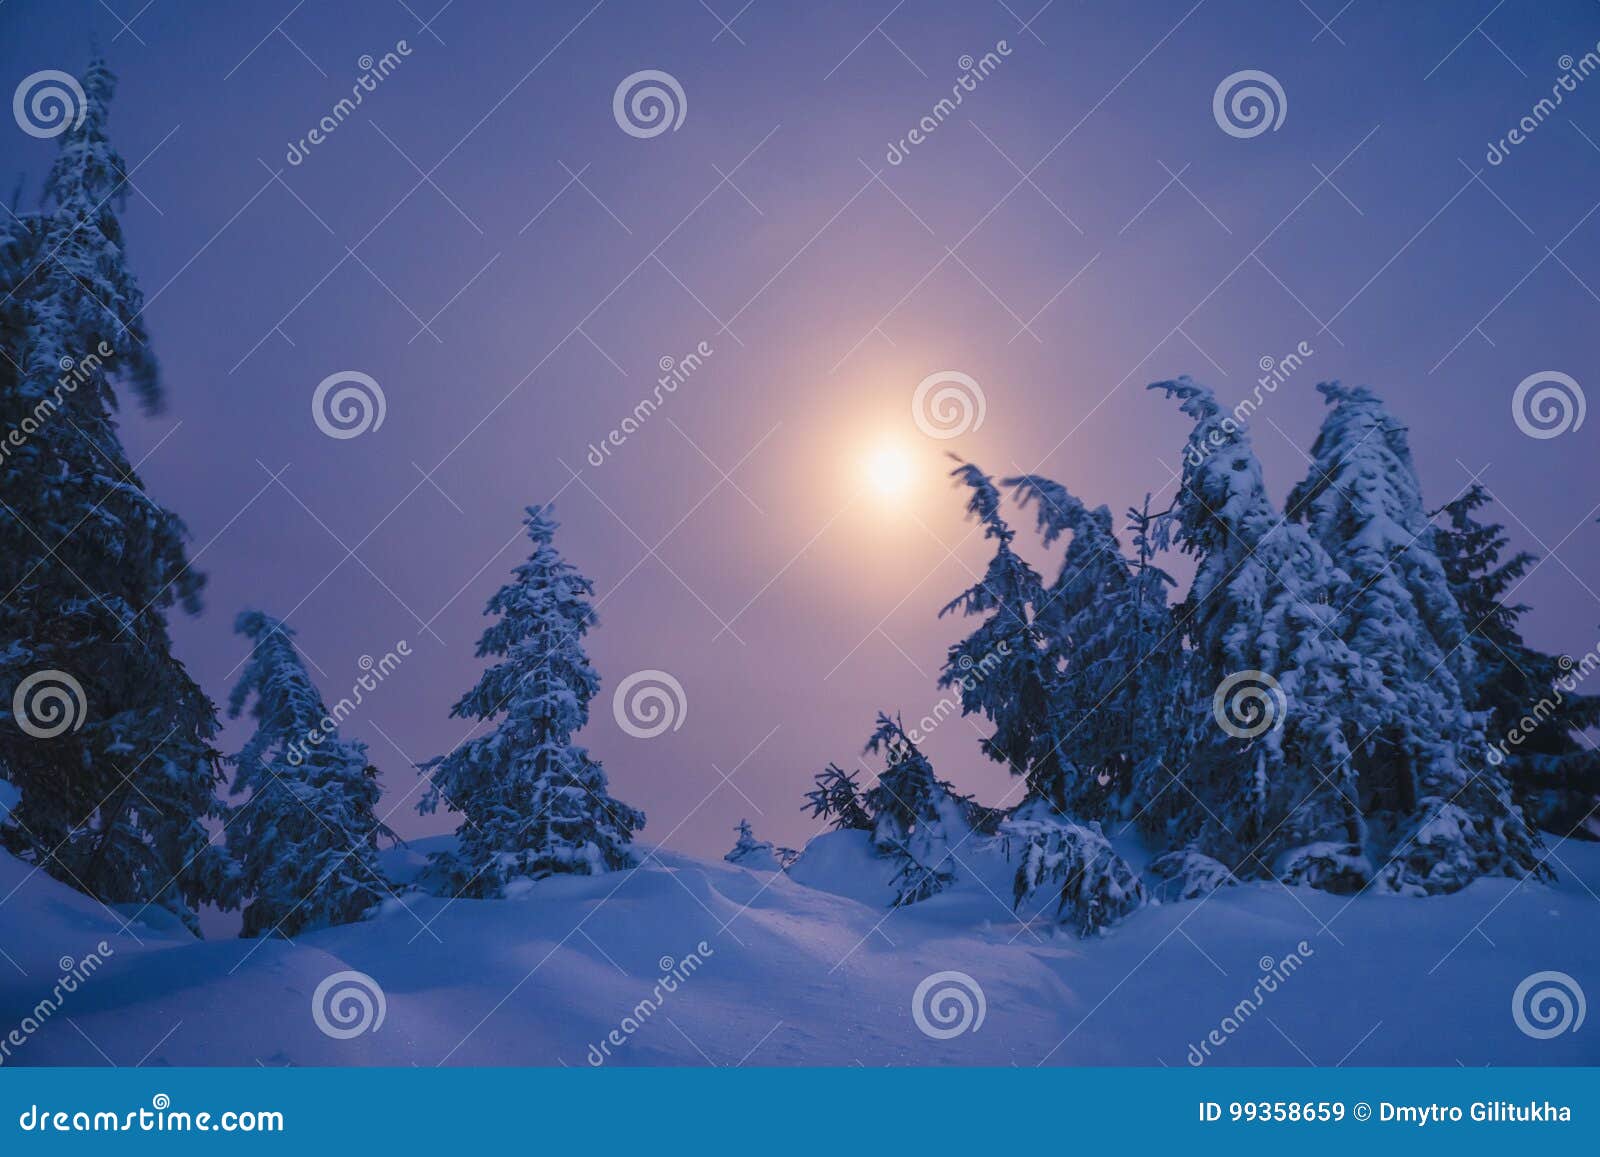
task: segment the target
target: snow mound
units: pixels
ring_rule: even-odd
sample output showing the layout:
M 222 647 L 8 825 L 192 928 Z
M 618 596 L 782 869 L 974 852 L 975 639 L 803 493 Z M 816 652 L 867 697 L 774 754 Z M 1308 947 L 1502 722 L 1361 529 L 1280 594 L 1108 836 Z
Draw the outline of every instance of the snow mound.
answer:
M 280 941 L 197 941 L 139 925 L 0 854 L 0 1025 L 20 1024 L 56 982 L 58 957 L 81 959 L 103 939 L 114 954 L 6 1059 L 6 1064 L 288 1065 L 638 1065 L 1135 1064 L 1353 1064 L 1600 1064 L 1600 1034 L 1579 1031 L 1537 1041 L 1516 1027 L 1511 993 L 1531 973 L 1554 970 L 1585 978 L 1600 955 L 1600 846 L 1573 841 L 1552 845 L 1557 883 L 1485 878 L 1454 894 L 1424 899 L 1368 894 L 1353 898 L 1271 883 L 1239 883 L 1193 901 L 1148 906 L 1096 938 L 1080 941 L 1051 920 L 1012 912 L 1009 887 L 1017 866 L 978 838 L 957 850 L 957 884 L 919 905 L 886 908 L 888 864 L 871 855 L 863 834 L 843 832 L 816 839 L 790 873 L 762 872 L 642 848 L 637 870 L 538 881 L 521 900 L 449 900 L 410 894 L 375 919 Z M 981 994 L 986 1014 L 978 1030 L 933 1040 L 913 996 L 936 973 L 960 973 Z M 341 1038 L 326 1005 L 339 990 L 365 986 L 383 1018 Z M 1272 973 L 1281 975 L 1248 1016 L 1239 1011 Z M 1224 1043 L 1196 1050 L 1215 1031 Z

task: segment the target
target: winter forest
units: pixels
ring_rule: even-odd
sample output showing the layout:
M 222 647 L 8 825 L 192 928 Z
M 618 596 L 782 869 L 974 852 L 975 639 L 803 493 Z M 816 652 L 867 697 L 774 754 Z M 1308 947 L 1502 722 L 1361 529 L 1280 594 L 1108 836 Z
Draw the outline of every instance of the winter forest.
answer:
M 802 522 L 739 469 L 684 400 L 740 357 L 737 381 L 762 378 L 726 317 L 699 351 L 617 407 L 568 376 L 564 388 L 613 427 L 584 457 L 551 435 L 566 411 L 428 412 L 448 447 L 504 431 L 492 496 L 395 452 L 439 514 L 412 523 L 400 573 L 323 525 L 407 638 L 367 650 L 351 679 L 296 549 L 275 530 L 244 556 L 204 494 L 235 455 L 263 493 L 296 481 L 249 445 L 227 444 L 187 489 L 147 482 L 154 422 L 205 424 L 218 407 L 305 427 L 299 318 L 242 364 L 293 403 L 251 411 L 241 378 L 191 382 L 195 360 L 151 320 L 186 253 L 150 274 L 141 160 L 123 134 L 115 50 L 81 68 L 43 180 L 19 185 L 0 221 L 0 1064 L 1593 1064 L 1600 1054 L 1580 1024 L 1600 945 L 1600 656 L 1587 599 L 1549 611 L 1532 601 L 1548 552 L 1500 501 L 1493 473 L 1446 474 L 1429 428 L 1457 418 L 1401 373 L 1352 379 L 1360 337 L 1306 344 L 1242 387 L 1185 331 L 1114 395 L 1148 479 L 1048 455 L 1037 470 L 1030 426 L 1052 426 L 1046 445 L 1092 418 L 1110 382 L 1059 371 L 1006 441 L 1002 375 L 944 374 L 935 415 L 965 408 L 963 431 L 893 445 L 867 465 L 869 523 L 823 576 L 788 587 L 788 566 L 808 567 L 852 456 L 795 428 Z M 722 627 L 686 651 L 741 648 L 752 666 L 717 679 L 651 640 L 613 592 L 659 584 L 656 618 L 694 617 L 706 605 L 605 485 L 677 494 L 674 472 L 631 462 L 648 438 L 705 459 L 724 485 L 700 550 L 750 590 L 706 608 Z M 409 396 L 348 372 L 298 457 L 364 448 L 407 420 L 400 410 L 445 403 L 473 368 Z M 902 668 L 893 681 L 806 655 L 833 615 Z M 583 204 L 586 228 L 642 241 L 580 159 L 551 218 Z M 447 640 L 389 588 L 414 571 L 468 612 Z M 1015 28 L 964 99 L 980 103 L 1043 50 Z M 741 497 L 796 536 L 769 565 L 721 504 Z M 416 29 L 364 93 L 374 107 L 413 78 L 410 55 L 445 51 Z M 730 740 L 704 780 L 672 752 L 696 724 Z M 322 153 L 254 173 L 290 209 Z M 460 564 L 447 528 L 459 500 L 493 541 Z M 739 705 L 769 679 L 786 689 L 782 730 Z M 611 372 L 600 321 L 572 337 L 586 375 Z M 698 260 L 665 251 L 664 286 L 716 284 Z M 897 556 L 939 540 L 937 579 L 897 571 Z M 392 309 L 383 261 L 338 258 Z M 338 489 L 284 490 L 318 524 Z M 895 421 L 926 369 L 889 376 Z M 954 126 L 906 146 L 905 181 Z M 698 826 L 715 814 L 727 852 L 706 854 Z M 613 532 L 649 569 L 593 550 Z M 1547 389 L 1532 400 L 1547 421 L 1573 399 Z

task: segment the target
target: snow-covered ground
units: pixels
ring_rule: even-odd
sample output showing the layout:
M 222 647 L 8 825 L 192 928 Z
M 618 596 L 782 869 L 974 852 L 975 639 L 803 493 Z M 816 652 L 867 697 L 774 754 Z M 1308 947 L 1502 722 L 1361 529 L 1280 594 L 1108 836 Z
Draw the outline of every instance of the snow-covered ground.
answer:
M 1525 1035 L 1512 1016 L 1513 991 L 1527 975 L 1552 969 L 1589 982 L 1600 975 L 1600 845 L 1554 843 L 1555 885 L 1481 880 L 1459 894 L 1422 900 L 1380 896 L 1348 898 L 1260 883 L 1226 889 L 1202 900 L 1147 907 L 1102 937 L 1084 942 L 1009 910 L 1009 867 L 992 847 L 963 848 L 959 886 L 918 906 L 887 913 L 885 865 L 867 855 L 860 833 L 836 833 L 813 842 L 790 876 L 659 852 L 633 873 L 542 881 L 515 900 L 396 903 L 374 920 L 282 941 L 192 940 L 179 930 L 136 922 L 126 929 L 102 906 L 0 854 L 0 1038 L 49 996 L 63 966 L 107 946 L 106 963 L 62 999 L 6 1061 L 11 1064 L 226 1065 L 466 1064 L 587 1065 L 614 1030 L 606 1063 L 633 1065 L 1183 1064 L 1215 1029 L 1209 1064 L 1600 1064 L 1600 1023 L 1544 1040 Z M 319 1029 L 312 998 L 323 979 L 349 969 L 370 975 L 384 993 L 382 1026 L 343 1040 Z M 926 1035 L 913 1015 L 913 993 L 927 976 L 961 971 L 982 991 L 982 1024 L 945 1040 Z M 425 845 L 391 854 L 394 865 L 419 864 Z M 1258 990 L 1263 971 L 1284 977 Z

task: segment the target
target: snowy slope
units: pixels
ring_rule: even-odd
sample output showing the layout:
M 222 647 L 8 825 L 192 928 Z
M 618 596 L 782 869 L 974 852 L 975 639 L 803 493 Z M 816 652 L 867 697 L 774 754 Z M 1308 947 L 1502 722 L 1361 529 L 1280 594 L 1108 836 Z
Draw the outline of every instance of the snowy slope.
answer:
M 367 922 L 280 941 L 188 941 L 175 931 L 120 927 L 115 913 L 1 856 L 0 1031 L 21 1020 L 55 982 L 57 957 L 80 958 L 103 938 L 115 954 L 10 1059 L 23 1064 L 585 1064 L 590 1048 L 619 1026 L 625 1042 L 611 1047 L 611 1064 L 1175 1064 L 1251 995 L 1262 970 L 1307 943 L 1302 965 L 1214 1048 L 1212 1064 L 1600 1064 L 1600 1024 L 1542 1041 L 1525 1036 L 1512 1020 L 1512 990 L 1529 973 L 1560 969 L 1600 992 L 1600 845 L 1555 844 L 1556 885 L 1481 880 L 1458 895 L 1422 900 L 1377 896 L 1355 900 L 1267 884 L 1226 889 L 1205 900 L 1149 907 L 1096 941 L 1022 925 L 1009 911 L 1008 866 L 989 849 L 974 847 L 956 889 L 893 914 L 876 905 L 886 882 L 854 832 L 815 840 L 791 876 L 659 852 L 635 873 L 541 881 L 516 901 L 414 900 Z M 312 1019 L 312 995 L 325 976 L 351 968 L 369 974 L 382 987 L 387 1011 L 380 1028 L 342 1041 L 324 1034 Z M 927 975 L 955 969 L 981 986 L 987 1014 L 977 1031 L 931 1040 L 912 1019 L 912 992 Z M 700 965 L 633 1028 L 621 1023 L 703 941 Z

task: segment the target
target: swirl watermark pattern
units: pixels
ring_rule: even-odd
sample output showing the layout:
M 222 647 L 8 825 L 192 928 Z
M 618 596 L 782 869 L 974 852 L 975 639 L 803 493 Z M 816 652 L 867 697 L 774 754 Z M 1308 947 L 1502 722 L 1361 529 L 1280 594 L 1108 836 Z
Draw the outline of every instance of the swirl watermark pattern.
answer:
M 311 404 L 313 418 L 319 430 L 329 437 L 341 440 L 351 439 L 380 428 L 386 415 L 386 396 L 375 379 L 362 372 L 347 370 L 332 374 L 321 381 L 314 391 Z
M 50 739 L 81 728 L 87 713 L 86 697 L 81 685 L 71 674 L 55 669 L 47 669 L 30 674 L 18 684 L 12 699 L 12 713 L 21 731 L 36 739 Z
M 676 132 L 686 118 L 687 104 L 685 92 L 676 77 L 660 70 L 648 69 L 633 73 L 618 84 L 613 97 L 613 114 L 618 127 L 631 136 L 641 139 L 653 138 L 669 130 Z
M 1264 71 L 1249 69 L 1233 73 L 1218 84 L 1213 97 L 1213 115 L 1218 126 L 1229 135 L 1241 139 L 1253 138 L 1269 130 L 1275 131 L 1282 126 L 1286 117 L 1287 101 L 1283 88 L 1277 79 Z
M 986 999 L 980 984 L 967 973 L 952 970 L 934 973 L 925 978 L 917 985 L 912 998 L 912 1017 L 919 1030 L 930 1039 L 944 1040 L 980 1030 L 986 1015 Z
M 1224 731 L 1235 738 L 1252 739 L 1282 726 L 1287 710 L 1287 698 L 1278 681 L 1271 675 L 1258 670 L 1246 670 L 1227 675 L 1214 692 L 1212 708 L 1214 717 Z
M 25 133 L 39 139 L 50 139 L 81 126 L 87 112 L 87 98 L 81 85 L 74 76 L 59 70 L 49 69 L 33 73 L 23 79 L 14 92 L 13 111 L 16 122 Z
M 1529 975 L 1518 984 L 1512 996 L 1512 1017 L 1518 1029 L 1526 1036 L 1536 1039 L 1548 1039 L 1580 1029 L 1586 1016 L 1586 998 L 1577 980 L 1564 972 L 1549 970 Z
M 678 731 L 687 716 L 687 697 L 682 685 L 671 673 L 656 669 L 646 669 L 631 674 L 618 685 L 613 696 L 613 714 L 620 728 L 629 736 L 640 739 L 653 739 L 669 730 Z
M 353 969 L 331 974 L 318 984 L 312 998 L 312 1018 L 318 1029 L 331 1038 L 343 1040 L 380 1030 L 386 1015 L 386 997 L 379 983 L 368 974 Z
M 911 402 L 913 421 L 925 435 L 938 439 L 950 439 L 981 429 L 986 413 L 986 397 L 978 382 L 969 375 L 958 371 L 944 370 L 928 375 L 916 387 Z
M 1521 432 L 1531 438 L 1546 440 L 1580 429 L 1586 414 L 1586 399 L 1580 384 L 1569 375 L 1558 371 L 1548 370 L 1531 374 L 1520 382 L 1513 393 L 1512 412 L 1514 421 Z

